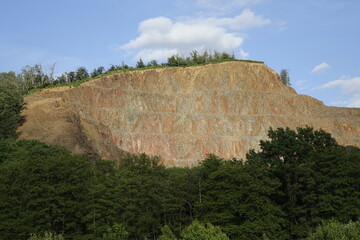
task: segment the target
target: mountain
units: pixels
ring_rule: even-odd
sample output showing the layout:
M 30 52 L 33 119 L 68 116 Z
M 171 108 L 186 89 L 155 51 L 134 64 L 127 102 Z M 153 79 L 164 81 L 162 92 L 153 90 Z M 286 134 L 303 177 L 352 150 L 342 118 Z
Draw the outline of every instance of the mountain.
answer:
M 290 87 L 283 85 L 277 73 L 262 63 L 237 61 L 182 68 L 163 68 L 125 72 L 107 76 L 87 82 L 77 87 L 60 87 L 40 91 L 25 98 L 26 108 L 23 113 L 27 121 L 18 129 L 19 139 L 37 139 L 47 143 L 65 146 L 75 153 L 90 153 L 105 159 L 116 159 L 127 153 L 144 153 L 161 156 L 166 166 L 192 166 L 205 157 L 209 152 L 225 158 L 244 158 L 249 149 L 257 149 L 261 139 L 266 139 L 268 128 L 287 127 L 292 128 L 310 126 L 316 129 L 322 128 L 333 135 L 340 144 L 360 147 L 360 109 L 330 107 L 326 106 L 320 101 L 308 96 L 298 94 Z

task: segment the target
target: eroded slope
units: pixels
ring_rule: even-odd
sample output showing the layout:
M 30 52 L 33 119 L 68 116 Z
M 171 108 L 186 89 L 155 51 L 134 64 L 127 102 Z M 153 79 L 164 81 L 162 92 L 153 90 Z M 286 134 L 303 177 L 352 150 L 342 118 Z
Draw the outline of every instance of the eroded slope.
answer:
M 259 140 L 265 138 L 269 127 L 302 127 L 306 125 L 323 129 L 331 133 L 342 144 L 360 146 L 360 109 L 325 107 L 322 102 L 304 95 L 299 95 L 291 88 L 283 85 L 274 71 L 260 63 L 229 62 L 225 63 L 183 68 L 168 68 L 121 73 L 88 82 L 78 87 L 43 90 L 26 98 L 27 108 L 24 112 L 27 120 L 23 126 L 19 128 L 20 138 L 35 138 L 49 143 L 63 145 L 75 152 L 92 152 L 103 158 L 114 159 L 119 157 L 123 152 L 144 153 L 161 156 L 167 165 L 189 166 L 204 158 L 210 152 L 225 158 L 243 158 L 249 149 L 258 147 Z

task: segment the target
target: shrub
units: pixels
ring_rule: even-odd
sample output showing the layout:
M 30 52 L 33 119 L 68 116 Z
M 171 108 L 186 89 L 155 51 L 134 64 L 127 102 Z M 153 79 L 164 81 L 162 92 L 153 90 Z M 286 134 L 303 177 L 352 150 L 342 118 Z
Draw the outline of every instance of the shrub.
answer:
M 40 235 L 35 234 L 31 234 L 29 240 L 64 240 L 63 236 L 60 234 L 58 234 L 50 232 L 46 232 L 43 234 L 38 234 Z
M 353 240 L 360 239 L 360 222 L 350 222 L 346 224 L 341 223 L 337 221 L 332 220 L 332 221 L 325 222 L 317 227 L 315 230 L 306 240 Z

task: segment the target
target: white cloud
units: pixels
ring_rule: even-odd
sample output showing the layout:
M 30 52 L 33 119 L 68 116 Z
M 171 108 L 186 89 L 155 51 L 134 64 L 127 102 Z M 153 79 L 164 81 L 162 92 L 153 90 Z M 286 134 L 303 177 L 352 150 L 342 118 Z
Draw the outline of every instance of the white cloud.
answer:
M 246 9 L 239 15 L 232 18 L 188 18 L 177 21 L 164 17 L 153 18 L 140 22 L 138 30 L 139 34 L 138 37 L 121 46 L 120 49 L 128 51 L 135 51 L 135 59 L 142 58 L 145 62 L 153 59 L 164 60 L 168 57 L 175 54 L 183 55 L 187 55 L 193 50 L 203 51 L 210 50 L 233 52 L 238 50 L 240 57 L 247 58 L 249 54 L 239 49 L 245 38 L 236 31 L 257 27 L 260 27 L 270 23 L 270 20 L 264 18 L 256 14 L 250 10 Z
M 343 93 L 347 94 L 350 99 L 348 100 L 346 105 L 349 107 L 360 107 L 360 77 L 357 77 L 353 78 L 342 79 L 331 81 L 321 86 L 320 89 L 331 88 L 339 88 Z
M 197 22 L 206 25 L 218 26 L 219 27 L 228 28 L 232 30 L 245 30 L 251 28 L 257 27 L 261 27 L 263 26 L 271 23 L 271 21 L 259 15 L 257 15 L 252 11 L 249 9 L 244 9 L 241 14 L 232 18 L 200 18 L 194 19 L 189 23 L 193 22 L 193 23 Z
M 171 56 L 178 54 L 180 54 L 178 50 L 174 48 L 172 49 L 164 48 L 160 49 L 156 49 L 150 48 L 149 49 L 145 49 L 140 51 L 135 57 L 135 59 L 139 59 L 141 58 L 146 62 L 150 61 L 151 60 L 164 60 Z
M 324 71 L 329 68 L 330 68 L 330 65 L 324 62 L 316 66 L 312 69 L 311 73 L 319 73 Z
M 320 88 L 328 88 L 339 87 L 343 92 L 348 93 L 360 93 L 360 77 L 354 77 L 356 78 L 344 79 L 343 79 L 331 81 L 321 86 Z
M 153 59 L 156 57 L 161 57 L 157 60 L 163 60 L 167 57 L 176 53 L 187 55 L 190 51 L 195 49 L 201 51 L 207 49 L 212 49 L 220 51 L 230 51 L 239 47 L 243 42 L 243 38 L 234 33 L 229 33 L 223 28 L 215 26 L 207 25 L 201 23 L 195 24 L 191 24 L 183 22 L 173 22 L 167 18 L 162 17 L 158 18 L 150 19 L 141 23 L 139 29 L 139 37 L 120 47 L 125 50 L 138 50 L 138 53 L 136 57 L 141 57 L 146 61 Z
M 240 49 L 239 56 L 240 59 L 247 59 L 249 55 L 249 53 L 244 51 L 243 49 Z

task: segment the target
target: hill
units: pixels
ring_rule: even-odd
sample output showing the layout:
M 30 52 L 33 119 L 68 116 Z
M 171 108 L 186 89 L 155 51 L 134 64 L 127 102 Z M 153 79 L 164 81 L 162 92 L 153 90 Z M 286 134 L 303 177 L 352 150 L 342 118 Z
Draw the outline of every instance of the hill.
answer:
M 258 148 L 259 140 L 265 139 L 269 128 L 286 127 L 292 128 L 310 126 L 316 129 L 321 128 L 333 135 L 340 144 L 360 146 L 360 109 L 327 107 L 320 101 L 305 95 L 299 95 L 290 87 L 283 85 L 278 76 L 272 69 L 261 63 L 255 63 L 234 61 L 215 64 L 182 68 L 164 68 L 120 73 L 93 80 L 76 87 L 62 87 L 40 91 L 25 98 L 26 108 L 23 113 L 27 121 L 17 130 L 21 139 L 37 139 L 47 143 L 65 146 L 75 153 L 91 153 L 105 159 L 115 159 L 127 152 L 136 153 L 144 152 L 148 154 L 161 156 L 167 166 L 191 166 L 211 152 L 225 158 L 243 158 L 250 148 Z

